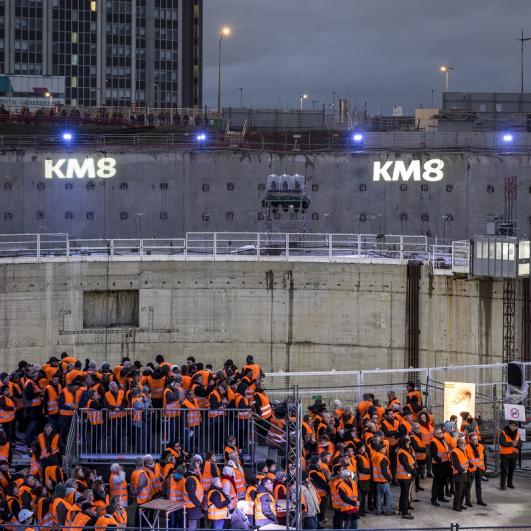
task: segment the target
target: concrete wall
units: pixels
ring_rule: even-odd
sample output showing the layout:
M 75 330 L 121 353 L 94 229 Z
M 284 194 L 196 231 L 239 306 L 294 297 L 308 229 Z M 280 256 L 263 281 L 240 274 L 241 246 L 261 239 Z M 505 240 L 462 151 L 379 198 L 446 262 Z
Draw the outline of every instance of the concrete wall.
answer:
M 145 263 L 45 263 L 37 265 L 1 265 L 0 270 L 0 350 L 4 368 L 12 369 L 21 358 L 40 363 L 48 356 L 66 350 L 82 358 L 116 362 L 123 354 L 146 361 L 158 353 L 167 354 L 170 359 L 181 362 L 190 354 L 219 365 L 229 356 L 240 364 L 248 353 L 254 353 L 267 370 L 326 370 L 333 369 L 404 368 L 406 267 L 380 265 L 293 263 L 200 262 L 186 263 L 153 262 Z M 501 282 L 430 277 L 425 267 L 420 286 L 420 366 L 499 362 L 501 354 L 502 321 Z M 132 329 L 83 329 L 83 291 L 139 289 L 139 327 Z
M 137 238 L 141 232 L 138 213 L 142 213 L 142 236 L 147 237 L 181 237 L 188 231 L 257 231 L 289 229 L 293 231 L 352 233 L 422 234 L 456 239 L 469 238 L 485 231 L 487 217 L 500 216 L 504 210 L 504 176 L 518 175 L 518 198 L 516 210 L 520 234 L 528 235 L 531 221 L 531 155 L 428 152 L 377 152 L 369 153 L 305 155 L 260 153 L 159 151 L 147 152 L 18 152 L 0 152 L 0 233 L 49 232 L 65 232 L 79 238 Z M 265 193 L 258 188 L 265 183 L 269 173 L 305 174 L 311 205 L 304 222 L 290 220 L 290 213 L 279 212 L 283 219 L 273 221 L 273 227 L 260 217 L 268 212 L 260 206 Z M 413 159 L 429 160 L 439 157 L 445 161 L 444 178 L 441 182 L 373 182 L 373 163 L 400 160 L 408 163 Z M 117 162 L 117 174 L 109 179 L 44 179 L 44 159 L 99 157 L 114 157 Z M 202 219 L 207 212 L 209 216 L 208 223 Z M 454 220 L 443 221 L 450 214 Z

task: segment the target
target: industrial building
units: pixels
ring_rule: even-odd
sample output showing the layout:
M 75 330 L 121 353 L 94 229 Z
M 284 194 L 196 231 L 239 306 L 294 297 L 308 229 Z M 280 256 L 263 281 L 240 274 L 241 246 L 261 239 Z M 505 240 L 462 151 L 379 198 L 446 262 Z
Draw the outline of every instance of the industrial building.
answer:
M 62 76 L 66 78 L 65 99 L 68 105 L 88 106 L 103 105 L 118 107 L 131 105 L 168 108 L 200 106 L 202 102 L 202 0 L 55 0 L 51 1 L 1 0 L 0 15 L 3 21 L 0 31 L 0 67 L 4 74 Z

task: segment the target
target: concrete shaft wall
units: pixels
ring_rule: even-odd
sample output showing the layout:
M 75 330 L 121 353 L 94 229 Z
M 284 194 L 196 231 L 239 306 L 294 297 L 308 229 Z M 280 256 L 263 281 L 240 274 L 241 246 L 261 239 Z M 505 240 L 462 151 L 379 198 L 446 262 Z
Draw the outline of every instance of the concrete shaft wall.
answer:
M 305 370 L 405 368 L 405 347 L 406 267 L 379 265 L 298 263 L 199 262 L 185 263 L 158 262 L 86 263 L 45 263 L 37 265 L 4 265 L 0 267 L 0 352 L 3 369 L 13 369 L 20 359 L 41 363 L 50 355 L 66 350 L 82 358 L 116 362 L 123 354 L 146 361 L 161 353 L 178 362 L 191 353 L 218 366 L 228 357 L 242 363 L 246 354 L 254 353 L 267 370 Z M 483 280 L 466 280 L 430 276 L 424 267 L 420 288 L 420 367 L 500 361 L 502 346 L 502 283 Z M 83 291 L 139 289 L 139 327 L 127 329 L 83 329 Z
M 79 150 L 69 152 L 59 151 L 45 152 L 0 152 L 0 233 L 66 232 L 75 237 L 92 238 L 182 237 L 188 231 L 244 231 L 289 230 L 293 232 L 419 234 L 456 239 L 470 238 L 485 232 L 487 219 L 504 215 L 504 176 L 518 176 L 518 200 L 515 210 L 520 234 L 529 234 L 531 219 L 531 158 L 528 154 L 412 151 L 305 155 L 239 152 L 179 151 L 128 152 Z M 267 176 L 272 173 L 304 174 L 311 204 L 304 221 L 292 219 L 294 212 L 278 212 L 268 224 L 269 212 L 261 206 Z M 442 159 L 444 163 L 443 181 L 373 182 L 373 164 L 401 161 L 408 167 L 412 160 Z M 108 179 L 97 178 L 45 179 L 45 160 L 77 159 L 80 165 L 86 158 L 113 157 L 116 161 L 116 175 Z

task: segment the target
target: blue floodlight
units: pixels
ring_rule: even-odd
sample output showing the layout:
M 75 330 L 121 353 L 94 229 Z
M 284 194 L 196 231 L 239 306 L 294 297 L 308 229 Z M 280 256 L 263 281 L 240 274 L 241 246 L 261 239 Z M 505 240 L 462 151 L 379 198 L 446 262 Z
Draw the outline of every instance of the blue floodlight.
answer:
M 356 143 L 361 143 L 363 140 L 364 139 L 363 134 L 359 133 L 355 133 L 353 136 L 353 141 Z
M 203 142 L 205 142 L 207 139 L 207 135 L 204 133 L 198 133 L 196 136 L 196 141 L 200 143 Z
M 513 135 L 509 133 L 503 135 L 503 140 L 505 143 L 509 143 L 513 142 Z
M 64 132 L 66 133 L 63 133 L 62 137 L 65 142 L 69 142 L 71 141 L 73 137 L 72 133 L 68 132 Z

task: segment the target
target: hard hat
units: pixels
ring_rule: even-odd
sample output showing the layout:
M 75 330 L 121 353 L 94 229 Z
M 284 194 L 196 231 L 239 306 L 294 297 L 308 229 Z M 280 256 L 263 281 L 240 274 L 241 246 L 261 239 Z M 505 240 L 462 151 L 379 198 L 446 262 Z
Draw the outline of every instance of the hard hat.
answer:
M 27 509 L 24 509 L 20 511 L 18 515 L 18 519 L 19 523 L 23 523 L 24 522 L 32 517 L 34 513 L 31 511 Z

